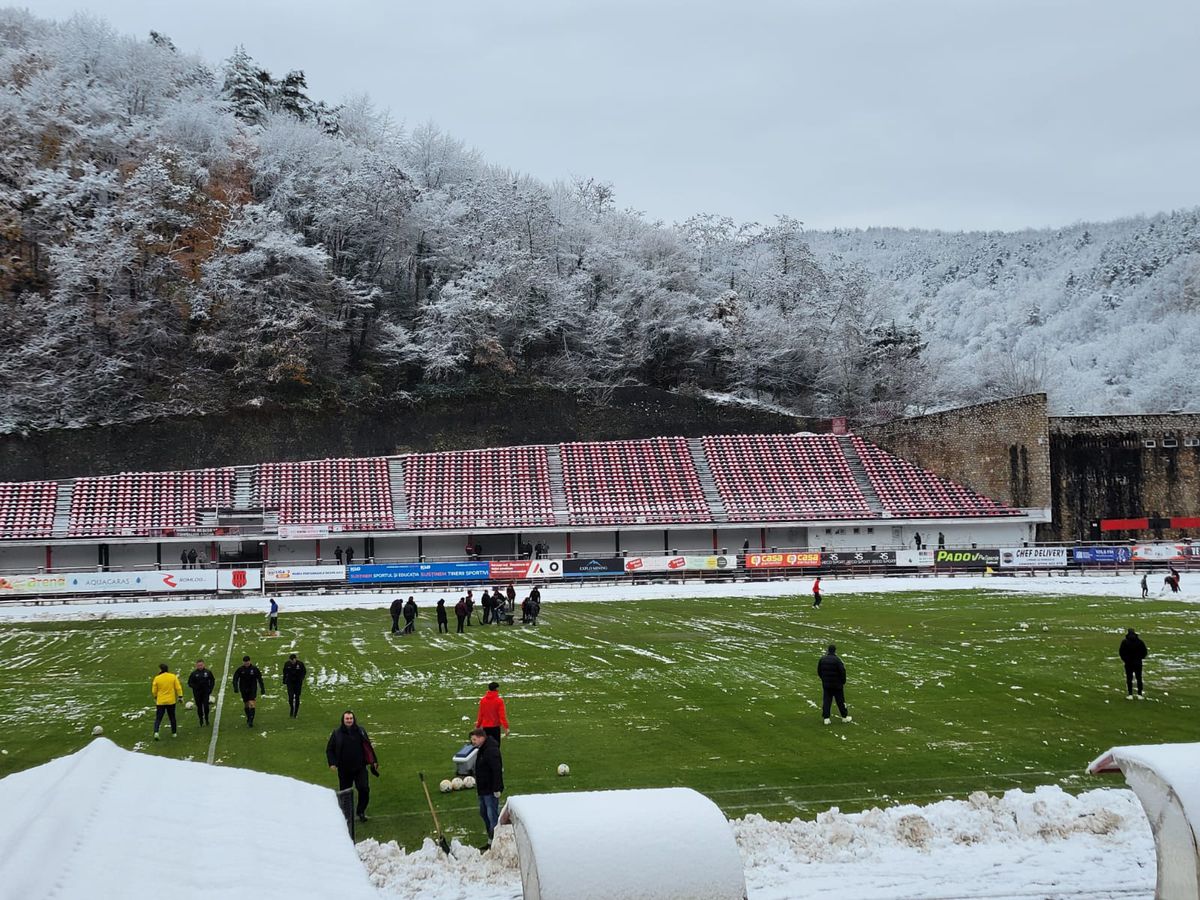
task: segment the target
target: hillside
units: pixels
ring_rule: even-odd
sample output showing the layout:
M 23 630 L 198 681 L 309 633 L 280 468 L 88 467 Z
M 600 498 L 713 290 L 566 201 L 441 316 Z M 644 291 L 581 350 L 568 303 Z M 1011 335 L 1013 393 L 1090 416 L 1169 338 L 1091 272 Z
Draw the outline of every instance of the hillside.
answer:
M 1014 234 L 948 234 L 892 231 L 810 234 L 790 215 L 764 225 L 704 214 L 670 227 L 618 206 L 613 186 L 591 177 L 550 184 L 494 166 L 431 123 L 404 129 L 362 97 L 334 106 L 309 96 L 303 72 L 268 73 L 241 47 L 219 66 L 178 51 L 167 35 L 130 39 L 89 16 L 54 24 L 21 11 L 1 10 L 0 29 L 0 432 L 24 432 L 279 408 L 302 412 L 411 407 L 482 380 L 588 392 L 621 385 L 723 393 L 778 404 L 803 415 L 849 414 L 862 421 L 1045 387 L 1055 411 L 1200 409 L 1185 375 L 1198 363 L 1195 347 L 1181 336 L 1200 331 L 1200 251 L 1196 210 L 1108 224 Z

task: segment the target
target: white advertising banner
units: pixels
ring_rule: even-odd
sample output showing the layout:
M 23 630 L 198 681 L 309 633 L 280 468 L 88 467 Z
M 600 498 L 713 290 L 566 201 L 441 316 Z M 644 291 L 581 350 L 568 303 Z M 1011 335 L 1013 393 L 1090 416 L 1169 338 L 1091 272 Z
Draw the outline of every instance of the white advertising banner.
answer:
M 201 569 L 113 572 L 92 572 L 20 575 L 0 577 L 0 597 L 17 595 L 28 596 L 63 594 L 104 594 L 125 592 L 168 593 L 208 592 L 220 590 L 260 590 L 262 582 L 260 570 L 253 568 L 240 569 Z
M 283 539 L 292 539 L 309 538 L 318 539 L 328 537 L 331 533 L 343 531 L 341 525 L 278 525 L 278 538 Z
M 935 562 L 933 549 L 927 549 L 917 550 L 901 550 L 896 552 L 896 565 L 906 567 L 933 567 Z
M 257 591 L 262 589 L 262 573 L 260 568 L 247 568 L 217 569 L 218 578 L 216 587 L 220 590 L 250 590 Z
M 647 572 L 697 571 L 710 571 L 736 568 L 736 557 L 723 555 L 697 556 L 664 556 L 649 557 L 628 557 L 625 561 L 625 569 L 626 573 Z
M 1059 568 L 1067 566 L 1067 547 L 1024 547 L 1020 548 L 1000 548 L 1000 567 L 1031 568 Z
M 346 577 L 346 567 L 342 565 L 319 565 L 297 566 L 271 565 L 266 568 L 265 579 L 268 583 L 303 583 L 345 581 Z
M 217 587 L 217 569 L 187 569 L 185 570 L 165 570 L 142 573 L 148 586 L 142 589 L 153 592 L 188 592 L 215 591 Z

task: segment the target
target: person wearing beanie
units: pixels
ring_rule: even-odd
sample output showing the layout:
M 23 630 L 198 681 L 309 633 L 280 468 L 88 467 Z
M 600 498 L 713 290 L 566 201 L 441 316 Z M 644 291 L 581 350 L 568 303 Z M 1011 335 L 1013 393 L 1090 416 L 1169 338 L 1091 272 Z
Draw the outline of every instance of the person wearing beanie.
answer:
M 820 658 L 817 667 L 817 675 L 821 680 L 823 689 L 822 716 L 825 725 L 831 724 L 830 712 L 832 702 L 836 701 L 840 716 L 847 722 L 853 721 L 848 713 L 844 697 L 844 687 L 847 679 L 845 666 L 836 653 L 836 645 L 829 644 L 825 655 Z
M 504 700 L 500 696 L 498 692 L 498 683 L 494 681 L 489 683 L 487 691 L 480 701 L 476 722 L 476 728 L 481 728 L 499 744 L 501 737 L 501 727 L 505 736 L 509 735 L 509 727 Z
M 1125 637 L 1120 645 L 1119 654 L 1124 664 L 1127 690 L 1127 699 L 1131 701 L 1134 697 L 1133 689 L 1134 679 L 1136 675 L 1137 695 L 1138 700 L 1144 699 L 1143 688 L 1143 661 L 1149 653 L 1145 644 L 1133 628 L 1129 628 Z

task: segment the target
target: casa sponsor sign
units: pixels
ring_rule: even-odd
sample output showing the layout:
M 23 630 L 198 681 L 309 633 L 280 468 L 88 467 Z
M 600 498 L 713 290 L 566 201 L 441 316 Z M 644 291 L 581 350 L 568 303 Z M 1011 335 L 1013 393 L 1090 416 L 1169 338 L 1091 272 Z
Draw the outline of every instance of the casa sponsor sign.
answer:
M 688 555 L 682 556 L 630 557 L 625 559 L 625 572 L 632 574 L 641 572 L 654 573 L 682 571 L 717 571 L 736 568 L 736 557 L 725 555 Z
M 1139 544 L 1132 547 L 1133 560 L 1151 562 L 1172 561 L 1183 559 L 1189 549 L 1188 545 L 1166 544 Z
M 887 566 L 896 565 L 896 551 L 855 550 L 857 551 L 837 551 L 821 553 L 821 565 L 833 567 L 878 566 Z
M 1000 563 L 1002 567 L 1025 568 L 1057 568 L 1066 567 L 1068 560 L 1067 547 L 1022 547 L 1020 548 L 1000 548 Z
M 346 581 L 353 583 L 440 582 L 484 582 L 490 579 L 489 563 L 485 561 L 470 562 L 448 562 L 401 564 L 373 564 L 351 565 L 346 567 Z
M 1100 547 L 1077 547 L 1073 549 L 1072 555 L 1074 562 L 1086 564 L 1122 564 L 1130 562 L 1132 558 L 1132 549 L 1127 546 L 1102 546 Z
M 563 564 L 562 560 L 541 559 L 539 560 L 515 560 L 493 561 L 488 564 L 489 570 L 489 580 L 496 581 L 515 581 L 535 579 L 560 578 L 563 574 Z
M 341 565 L 319 565 L 299 566 L 271 565 L 265 569 L 265 579 L 267 583 L 303 583 L 344 581 L 346 577 L 346 567 Z
M 817 551 L 805 551 L 807 552 L 783 553 L 753 553 L 745 555 L 745 565 L 747 569 L 771 568 L 819 567 L 821 563 L 821 553 Z
M 928 568 L 934 566 L 935 562 L 934 557 L 936 552 L 932 549 L 914 549 L 896 551 L 896 565 L 906 567 Z
M 993 548 L 975 548 L 971 549 L 938 549 L 934 551 L 934 566 L 940 566 L 966 568 L 982 568 L 999 566 L 1000 560 L 1000 550 Z
M 621 575 L 625 573 L 625 558 L 617 557 L 581 557 L 579 558 L 563 560 L 563 576 L 568 577 L 599 577 Z

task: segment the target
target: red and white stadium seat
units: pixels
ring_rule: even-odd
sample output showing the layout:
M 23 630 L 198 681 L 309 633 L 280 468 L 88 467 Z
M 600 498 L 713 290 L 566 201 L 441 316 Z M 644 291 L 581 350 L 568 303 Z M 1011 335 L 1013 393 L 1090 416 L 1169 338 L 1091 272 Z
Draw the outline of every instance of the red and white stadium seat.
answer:
M 58 486 L 56 481 L 37 481 L 33 482 L 0 483 L 0 539 L 15 539 L 52 536 Z
M 185 531 L 198 526 L 198 509 L 231 506 L 235 474 L 232 468 L 170 472 L 142 472 L 76 479 L 73 487 L 67 536 L 135 535 L 170 529 Z
M 255 470 L 254 489 L 258 504 L 266 510 L 277 511 L 279 525 L 338 525 L 348 531 L 391 530 L 395 528 L 387 458 L 381 457 L 260 464 Z
M 451 528 L 551 526 L 555 524 L 546 451 L 543 445 L 408 455 L 404 459 L 405 484 L 409 528 Z

